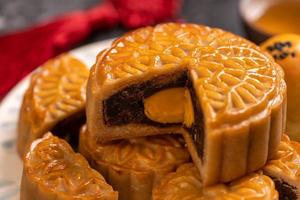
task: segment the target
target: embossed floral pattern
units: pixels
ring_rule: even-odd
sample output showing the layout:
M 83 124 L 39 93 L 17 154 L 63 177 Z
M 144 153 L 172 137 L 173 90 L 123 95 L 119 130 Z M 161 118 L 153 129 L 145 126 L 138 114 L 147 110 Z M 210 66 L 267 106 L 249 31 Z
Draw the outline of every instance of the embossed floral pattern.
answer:
M 89 155 L 86 157 L 92 157 L 93 162 L 97 162 L 125 169 L 138 170 L 144 171 L 151 170 L 173 170 L 178 165 L 188 161 L 189 159 L 189 154 L 180 135 L 169 135 L 153 136 L 134 138 L 114 141 L 104 144 L 96 144 L 85 127 L 81 130 L 80 141 L 80 145 Z
M 68 55 L 63 55 L 55 59 L 48 61 L 45 65 L 40 68 L 40 71 L 33 75 L 32 81 L 32 85 L 33 109 L 36 114 L 37 120 L 42 121 L 41 123 L 50 123 L 71 113 L 78 110 L 79 108 L 83 108 L 85 104 L 85 90 L 86 86 L 85 84 L 87 80 L 89 72 L 86 66 L 80 61 Z
M 89 71 L 85 65 L 77 59 L 67 54 L 65 54 L 47 62 L 32 75 L 31 81 L 29 87 L 25 93 L 20 113 L 18 132 L 19 132 L 18 139 L 18 149 L 20 154 L 23 155 L 27 148 L 33 140 L 42 136 L 46 132 L 50 130 L 60 121 L 65 119 L 77 113 L 84 112 L 85 108 L 86 88 L 86 83 L 89 75 Z
M 19 157 L 16 152 L 16 128 L 18 121 L 18 117 L 20 108 L 22 101 L 23 96 L 30 82 L 30 77 L 28 76 L 18 84 L 2 101 L 0 107 L 0 150 L 0 160 L 4 161 L 6 162 L 0 162 L 0 171 L 3 172 L 0 178 L 0 199 L 11 199 L 15 200 L 20 199 L 19 192 L 20 194 L 20 183 L 22 172 L 22 163 Z M 85 62 L 89 66 L 93 64 L 98 51 L 109 46 L 111 42 L 110 40 L 104 40 L 106 41 L 94 43 L 74 50 L 70 52 L 71 55 Z M 13 141 L 12 145 L 9 144 Z
M 108 85 L 116 81 L 124 80 L 133 76 L 137 76 L 154 71 L 162 69 L 175 68 L 189 68 L 192 77 L 197 80 L 194 84 L 201 99 L 206 118 L 211 119 L 216 126 L 226 123 L 237 123 L 250 117 L 247 112 L 251 113 L 251 116 L 261 112 L 266 106 L 270 100 L 275 99 L 278 94 L 282 95 L 283 76 L 281 68 L 268 56 L 261 52 L 258 47 L 244 39 L 221 30 L 198 25 L 184 24 L 179 25 L 170 23 L 142 29 L 130 33 L 119 39 L 114 42 L 111 48 L 101 55 L 97 62 L 98 70 L 96 74 L 99 85 Z
M 43 191 L 48 191 L 49 196 L 56 194 L 60 200 L 62 197 L 86 199 L 84 198 L 105 199 L 117 199 L 117 193 L 113 191 L 112 187 L 106 183 L 103 177 L 94 170 L 89 167 L 88 163 L 80 154 L 76 154 L 67 143 L 63 140 L 48 134 L 41 139 L 34 141 L 29 152 L 26 156 L 24 163 L 23 182 L 22 187 L 24 187 L 29 188 L 24 181 L 25 179 L 27 184 L 36 184 Z M 27 191 L 23 188 L 24 194 L 27 194 L 35 191 Z M 42 192 L 37 189 L 36 193 Z
M 203 188 L 201 181 L 200 176 L 196 168 L 193 164 L 189 163 L 190 164 L 185 164 L 179 167 L 176 173 L 172 173 L 165 177 L 161 182 L 154 190 L 153 200 L 190 200 L 194 199 L 201 200 L 211 200 L 215 199 L 222 200 L 237 200 L 241 199 L 248 200 L 273 200 L 278 199 L 278 194 L 275 188 L 274 184 L 272 180 L 266 176 L 260 173 L 253 173 L 246 176 L 240 179 L 228 184 L 221 184 L 209 187 Z
M 283 137 L 281 141 L 277 152 L 274 158 L 268 162 L 268 163 L 264 168 L 264 170 L 272 175 L 273 174 L 279 174 L 284 176 L 291 180 L 293 179 L 297 181 L 298 182 L 299 181 L 300 173 L 300 146 L 299 142 L 291 141 L 287 135 L 283 135 Z

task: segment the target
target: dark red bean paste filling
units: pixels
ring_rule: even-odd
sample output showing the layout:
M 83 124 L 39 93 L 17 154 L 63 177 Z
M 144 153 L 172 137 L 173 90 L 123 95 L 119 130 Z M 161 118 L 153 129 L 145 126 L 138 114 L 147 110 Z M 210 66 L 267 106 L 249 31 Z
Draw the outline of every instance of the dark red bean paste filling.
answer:
M 61 138 L 66 140 L 72 147 L 75 151 L 77 151 L 79 140 L 79 134 L 81 126 L 83 126 L 86 122 L 86 116 L 85 111 L 84 111 L 77 113 L 57 123 L 51 130 L 52 133 L 57 136 Z
M 166 89 L 180 87 L 186 87 L 190 90 L 195 115 L 194 117 L 195 121 L 190 128 L 185 127 L 190 134 L 195 143 L 199 156 L 203 155 L 204 128 L 202 112 L 195 93 L 191 82 L 187 70 L 181 70 L 171 74 L 163 75 L 158 76 L 152 79 L 139 84 L 135 84 L 128 86 L 112 95 L 107 99 L 103 103 L 103 115 L 104 121 L 107 126 L 120 126 L 125 125 L 131 123 L 141 124 L 145 124 L 159 127 L 182 126 L 178 123 L 162 123 L 156 122 L 148 118 L 144 113 L 144 105 L 143 100 L 148 97 L 159 91 Z
M 185 129 L 187 129 L 191 136 L 193 140 L 197 150 L 198 154 L 201 158 L 203 158 L 204 138 L 205 137 L 204 130 L 204 123 L 203 119 L 204 119 L 203 113 L 199 103 L 199 100 L 196 99 L 198 99 L 192 85 L 191 79 L 189 79 L 187 83 L 187 88 L 188 88 L 190 93 L 193 106 L 194 114 L 194 123 L 190 126 L 192 127 L 185 127 Z
M 290 185 L 286 182 L 281 179 L 273 177 L 271 177 L 275 184 L 275 187 L 279 194 L 279 200 L 297 200 L 297 193 L 296 195 L 297 188 L 294 186 Z
M 180 87 L 184 87 L 186 85 L 187 75 L 187 71 L 181 71 L 171 74 L 163 75 L 156 77 L 151 80 L 138 84 L 134 84 L 127 87 L 109 97 L 108 99 L 103 102 L 104 112 L 104 119 L 107 126 L 116 126 L 123 125 L 131 123 L 140 123 L 162 127 L 173 125 L 180 125 L 178 124 L 166 124 L 160 123 L 153 121 L 147 117 L 144 113 L 144 107 L 143 100 L 148 97 L 159 91 L 170 88 Z

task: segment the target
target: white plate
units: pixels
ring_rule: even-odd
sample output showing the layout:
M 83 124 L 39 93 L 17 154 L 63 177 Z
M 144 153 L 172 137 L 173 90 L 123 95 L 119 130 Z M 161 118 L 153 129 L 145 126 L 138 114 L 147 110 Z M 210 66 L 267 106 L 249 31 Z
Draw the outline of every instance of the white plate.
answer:
M 22 101 L 23 95 L 29 83 L 30 78 L 31 77 L 27 76 L 13 88 L 3 100 L 0 106 L 0 200 L 19 200 L 19 191 L 20 181 L 22 173 L 22 163 L 16 151 L 16 137 L 17 135 L 16 130 L 18 117 L 19 113 L 19 109 Z M 102 50 L 107 47 L 111 44 L 112 40 L 107 40 L 95 43 L 78 48 L 74 50 L 70 51 L 70 53 L 84 62 L 90 67 L 94 63 L 96 55 Z

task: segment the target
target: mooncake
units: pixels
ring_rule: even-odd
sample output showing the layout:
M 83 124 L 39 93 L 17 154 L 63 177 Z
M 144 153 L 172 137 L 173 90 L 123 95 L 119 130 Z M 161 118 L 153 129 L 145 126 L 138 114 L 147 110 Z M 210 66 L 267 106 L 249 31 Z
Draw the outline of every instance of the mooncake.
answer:
M 287 125 L 286 123 L 287 128 L 286 133 L 294 140 L 300 141 L 300 109 L 299 104 L 300 100 L 300 81 L 299 83 L 300 76 L 300 72 L 299 68 L 300 64 L 300 36 L 295 34 L 281 34 L 273 37 L 261 44 L 262 49 L 270 53 L 274 58 L 277 63 L 281 65 L 285 73 L 285 79 L 287 86 Z
M 30 84 L 23 98 L 18 125 L 18 136 L 17 141 L 18 151 L 21 157 L 30 145 L 32 141 L 43 136 L 47 132 L 51 130 L 54 134 L 66 139 L 75 146 L 78 142 L 78 137 L 80 126 L 85 123 L 85 107 L 86 83 L 88 78 L 89 72 L 85 64 L 70 55 L 64 54 L 49 61 L 48 61 L 35 72 L 32 75 Z
M 175 173 L 171 173 L 164 178 L 162 180 L 159 185 L 156 186 L 153 192 L 153 200 L 181 200 L 185 199 L 210 200 L 268 200 L 274 200 L 278 199 L 278 193 L 275 188 L 273 181 L 268 177 L 259 172 L 251 173 L 239 179 L 227 184 L 220 184 L 212 186 L 207 187 L 203 187 L 201 180 L 200 175 L 196 168 L 194 164 L 190 163 L 183 165 L 179 167 Z
M 272 178 L 275 183 L 277 191 L 279 192 L 280 199 L 287 200 L 285 199 L 292 200 L 296 200 L 300 199 L 300 143 L 290 140 L 287 135 L 284 135 L 282 140 L 280 143 L 279 148 L 273 160 L 270 160 L 267 164 L 263 169 L 264 173 Z
M 240 37 L 222 30 L 198 25 L 169 23 L 150 27 L 142 28 L 127 34 L 113 42 L 112 46 L 99 54 L 96 62 L 91 71 L 87 88 L 87 121 L 88 129 L 97 141 L 104 142 L 112 140 L 159 134 L 181 133 L 184 137 L 193 160 L 201 174 L 204 185 L 230 181 L 262 167 L 276 152 L 284 127 L 285 121 L 286 89 L 283 72 L 279 65 L 275 63 L 271 56 L 261 51 L 259 47 Z
M 151 200 L 152 194 L 152 189 L 160 180 L 163 176 L 170 172 L 175 171 L 177 167 L 181 164 L 189 161 L 189 154 L 187 149 L 185 148 L 183 138 L 179 135 L 170 135 L 150 136 L 113 141 L 105 144 L 97 143 L 90 135 L 85 126 L 81 130 L 80 135 L 79 150 L 81 154 L 85 156 L 93 168 L 99 171 L 104 177 L 108 183 L 112 185 L 114 189 L 118 191 L 120 200 Z
M 89 165 L 82 155 L 75 153 L 66 141 L 48 133 L 42 138 L 38 139 L 33 142 L 29 151 L 26 155 L 24 161 L 22 181 L 21 185 L 20 200 L 65 200 L 69 199 L 92 200 L 118 200 L 118 193 L 113 190 L 111 186 L 107 184 L 101 174 L 89 167 Z

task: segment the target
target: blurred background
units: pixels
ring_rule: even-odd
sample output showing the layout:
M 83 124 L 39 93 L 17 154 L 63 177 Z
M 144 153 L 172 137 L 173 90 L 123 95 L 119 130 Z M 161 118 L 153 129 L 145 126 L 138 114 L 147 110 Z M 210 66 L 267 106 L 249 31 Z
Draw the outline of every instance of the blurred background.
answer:
M 98 4 L 102 0 L 0 0 L 0 34 L 6 33 L 20 29 L 25 28 L 34 24 L 58 15 L 75 10 L 89 8 Z M 183 0 L 181 9 L 179 12 L 178 16 L 187 22 L 205 24 L 210 26 L 219 27 L 237 34 L 244 35 L 244 32 L 238 11 L 238 0 Z M 94 34 L 85 42 L 91 42 L 118 36 L 126 31 L 124 28 L 118 27 L 111 30 L 98 32 Z
M 20 80 L 37 67 L 49 59 L 73 48 L 90 43 L 120 36 L 124 33 L 139 27 L 165 22 L 183 22 L 201 24 L 224 29 L 247 38 L 258 44 L 273 35 L 283 33 L 300 33 L 300 0 L 107 0 L 103 1 L 99 0 L 0 0 L 0 99 Z

